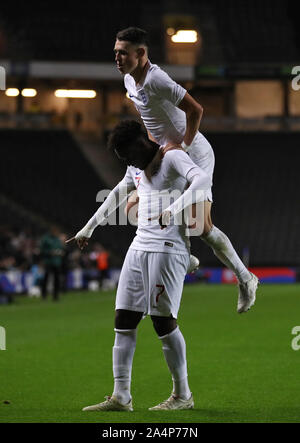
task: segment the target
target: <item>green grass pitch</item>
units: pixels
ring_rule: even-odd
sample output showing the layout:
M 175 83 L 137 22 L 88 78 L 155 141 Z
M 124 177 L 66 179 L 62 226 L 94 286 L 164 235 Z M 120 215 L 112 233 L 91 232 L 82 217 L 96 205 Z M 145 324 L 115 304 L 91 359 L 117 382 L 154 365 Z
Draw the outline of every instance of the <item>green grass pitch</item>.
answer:
M 0 325 L 6 328 L 6 351 L 0 350 L 0 422 L 38 422 L 159 423 L 238 422 L 300 422 L 300 351 L 294 351 L 291 346 L 293 326 L 300 325 L 299 301 L 300 285 L 260 285 L 256 305 L 248 313 L 240 315 L 236 313 L 237 289 L 234 285 L 185 285 L 178 322 L 186 340 L 190 386 L 194 396 L 195 406 L 194 410 L 155 412 L 147 409 L 167 398 L 171 391 L 171 379 L 163 355 L 160 342 L 154 332 L 150 317 L 140 322 L 133 368 L 132 389 L 134 412 L 125 413 L 115 412 L 94 413 L 82 412 L 82 407 L 103 401 L 105 395 L 110 395 L 113 389 L 112 364 L 114 301 L 114 292 L 96 293 L 71 293 L 61 297 L 60 303 L 19 297 L 13 305 L 0 306 Z

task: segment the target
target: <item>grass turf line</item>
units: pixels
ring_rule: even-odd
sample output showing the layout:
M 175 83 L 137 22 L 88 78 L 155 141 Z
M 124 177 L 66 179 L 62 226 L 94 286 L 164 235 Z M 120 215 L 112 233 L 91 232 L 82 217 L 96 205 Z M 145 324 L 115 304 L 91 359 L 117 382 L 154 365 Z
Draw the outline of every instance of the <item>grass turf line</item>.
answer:
M 7 339 L 7 351 L 0 351 L 0 422 L 67 422 L 140 423 L 245 422 L 299 422 L 300 410 L 299 369 L 300 353 L 291 349 L 292 328 L 300 323 L 299 313 L 295 308 L 299 303 L 299 285 L 260 285 L 256 305 L 247 314 L 236 314 L 237 288 L 230 285 L 185 285 L 178 323 L 186 339 L 189 381 L 195 402 L 195 409 L 187 411 L 148 411 L 148 408 L 166 399 L 170 395 L 172 384 L 159 341 L 148 317 L 139 324 L 136 354 L 133 365 L 132 389 L 134 412 L 129 413 L 115 412 L 95 413 L 81 412 L 82 407 L 102 401 L 105 395 L 110 395 L 113 389 L 112 364 L 114 293 L 71 293 L 62 297 L 59 303 L 21 297 L 11 306 L 0 306 L 0 325 L 6 327 Z

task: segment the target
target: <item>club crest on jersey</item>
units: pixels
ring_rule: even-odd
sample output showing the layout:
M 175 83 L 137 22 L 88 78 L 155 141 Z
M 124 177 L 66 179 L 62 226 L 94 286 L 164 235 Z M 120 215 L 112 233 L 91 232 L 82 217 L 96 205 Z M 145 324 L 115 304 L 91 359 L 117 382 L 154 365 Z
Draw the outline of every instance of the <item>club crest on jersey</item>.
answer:
M 144 105 L 146 105 L 148 102 L 148 98 L 145 92 L 143 91 L 144 90 L 140 91 L 140 96 Z

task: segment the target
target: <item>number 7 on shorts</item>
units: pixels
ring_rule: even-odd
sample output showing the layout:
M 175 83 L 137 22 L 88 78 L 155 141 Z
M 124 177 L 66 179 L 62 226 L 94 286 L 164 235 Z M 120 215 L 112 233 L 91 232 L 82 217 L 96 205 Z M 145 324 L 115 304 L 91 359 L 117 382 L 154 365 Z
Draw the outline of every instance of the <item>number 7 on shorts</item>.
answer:
M 156 284 L 156 288 L 160 289 L 159 290 L 159 291 L 156 296 L 156 306 L 158 303 L 159 297 L 163 294 L 165 290 L 165 286 L 160 284 Z

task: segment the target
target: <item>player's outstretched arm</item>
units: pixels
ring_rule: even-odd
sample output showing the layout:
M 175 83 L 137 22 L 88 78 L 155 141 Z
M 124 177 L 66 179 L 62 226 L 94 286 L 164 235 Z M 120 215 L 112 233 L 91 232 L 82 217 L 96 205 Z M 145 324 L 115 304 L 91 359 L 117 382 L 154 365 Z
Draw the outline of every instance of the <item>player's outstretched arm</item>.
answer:
M 123 180 L 111 191 L 106 199 L 87 223 L 75 236 L 67 240 L 66 243 L 67 243 L 75 239 L 80 249 L 82 249 L 88 244 L 88 240 L 92 235 L 96 227 L 108 218 L 123 202 L 127 200 L 128 194 L 134 189 L 134 185 L 132 185 L 127 181 L 125 176 Z

